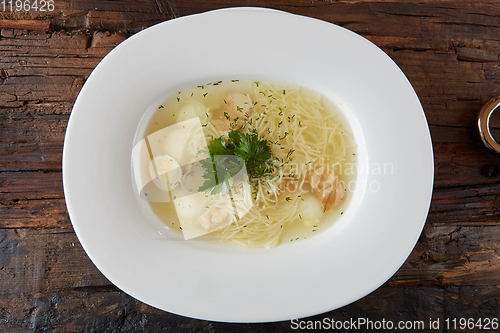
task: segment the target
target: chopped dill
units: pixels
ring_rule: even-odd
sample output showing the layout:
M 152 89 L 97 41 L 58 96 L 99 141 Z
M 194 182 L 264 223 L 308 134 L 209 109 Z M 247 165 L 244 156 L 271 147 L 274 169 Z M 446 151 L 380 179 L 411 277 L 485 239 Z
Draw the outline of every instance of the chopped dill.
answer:
M 289 132 L 285 132 L 283 137 L 279 137 L 279 140 L 283 140 L 287 137 L 288 133 Z

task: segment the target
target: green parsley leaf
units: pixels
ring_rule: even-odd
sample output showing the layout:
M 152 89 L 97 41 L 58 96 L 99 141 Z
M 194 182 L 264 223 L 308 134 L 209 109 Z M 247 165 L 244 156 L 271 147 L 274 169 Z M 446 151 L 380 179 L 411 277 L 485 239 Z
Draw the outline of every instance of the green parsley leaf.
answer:
M 209 154 L 212 155 L 233 155 L 231 151 L 228 148 L 226 142 L 221 136 L 220 138 L 214 139 L 209 142 L 208 146 Z
M 268 140 L 260 140 L 257 134 L 242 133 L 233 131 L 230 131 L 229 136 L 231 141 L 234 145 L 234 151 L 235 155 L 242 157 L 247 163 L 252 160 L 261 162 L 265 162 L 272 157 L 271 151 Z
M 273 169 L 272 165 L 273 157 L 269 141 L 260 138 L 256 132 L 244 133 L 230 130 L 228 134 L 229 140 L 227 141 L 222 137 L 211 140 L 208 145 L 208 151 L 211 156 L 210 158 L 200 161 L 200 165 L 205 169 L 204 176 L 205 180 L 204 184 L 200 187 L 199 191 L 209 191 L 213 194 L 218 193 L 227 193 L 230 189 L 232 185 L 232 177 L 240 171 L 244 163 L 250 179 L 263 177 L 271 174 Z

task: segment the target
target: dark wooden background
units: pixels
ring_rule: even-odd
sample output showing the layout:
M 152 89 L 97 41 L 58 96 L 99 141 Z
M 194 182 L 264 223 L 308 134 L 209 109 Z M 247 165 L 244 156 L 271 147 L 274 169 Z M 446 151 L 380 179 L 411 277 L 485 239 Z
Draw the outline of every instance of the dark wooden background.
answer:
M 429 123 L 435 155 L 435 185 L 429 216 L 423 233 L 408 260 L 392 278 L 375 292 L 348 306 L 313 318 L 389 320 L 424 320 L 441 318 L 440 331 L 446 331 L 443 324 L 444 318 L 500 318 L 500 158 L 490 155 L 481 148 L 475 133 L 476 116 L 482 105 L 490 98 L 500 93 L 500 4 L 497 0 L 469 1 L 438 0 L 434 1 L 253 0 L 105 0 L 54 0 L 54 12 L 0 13 L 0 330 L 8 332 L 42 331 L 131 332 L 286 332 L 291 331 L 290 322 L 259 324 L 233 324 L 209 322 L 186 318 L 157 310 L 133 299 L 113 286 L 93 265 L 78 242 L 67 214 L 62 186 L 61 163 L 64 135 L 75 98 L 91 71 L 113 47 L 140 30 L 168 19 L 218 8 L 234 6 L 255 6 L 270 7 L 329 21 L 361 34 L 383 49 L 404 71 L 419 96 Z M 493 118 L 493 134 L 500 139 L 500 113 Z

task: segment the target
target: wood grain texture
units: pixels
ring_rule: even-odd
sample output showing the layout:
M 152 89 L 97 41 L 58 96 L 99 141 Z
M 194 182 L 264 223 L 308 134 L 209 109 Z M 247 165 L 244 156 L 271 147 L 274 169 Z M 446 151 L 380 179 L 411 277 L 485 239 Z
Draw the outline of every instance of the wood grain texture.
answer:
M 66 209 L 62 187 L 61 159 L 66 126 L 76 97 L 92 70 L 113 47 L 140 30 L 165 20 L 209 10 L 234 6 L 258 6 L 279 9 L 332 22 L 364 36 L 385 51 L 403 71 L 413 86 L 423 106 L 432 137 L 435 160 L 435 184 L 429 215 L 421 237 L 406 262 L 389 281 L 370 295 L 341 309 L 316 316 L 310 320 L 364 318 L 375 320 L 426 320 L 436 318 L 444 319 L 466 317 L 477 318 L 498 317 L 500 310 L 500 159 L 487 153 L 479 144 L 475 128 L 477 112 L 488 99 L 500 93 L 500 4 L 495 0 L 469 2 L 450 0 L 362 0 L 358 1 L 304 0 L 283 1 L 197 0 L 142 0 L 136 1 L 56 0 L 54 12 L 0 13 L 0 330 L 8 332 L 50 331 L 55 332 L 164 332 L 291 332 L 290 322 L 248 325 L 219 323 L 190 319 L 160 311 L 139 302 L 117 289 L 96 269 L 81 247 L 72 229 Z M 493 134 L 500 139 L 500 116 L 491 122 Z
M 52 32 L 52 21 L 30 20 L 0 20 L 0 28 L 8 28 L 15 29 L 30 30 L 37 31 Z
M 217 323 L 187 319 L 152 308 L 137 301 L 123 293 L 103 277 L 87 257 L 74 233 L 69 229 L 0 229 L 0 291 L 0 329 L 6 331 L 40 331 L 47 330 L 59 332 L 78 331 L 132 331 L 137 330 L 149 332 L 222 332 L 235 331 L 258 332 L 291 331 L 290 322 L 250 325 Z M 499 273 L 492 262 L 500 259 L 500 227 L 490 227 L 487 231 L 490 237 L 486 240 L 479 236 L 474 239 L 467 236 L 477 231 L 469 228 L 439 227 L 427 228 L 410 258 L 394 277 L 378 290 L 361 300 L 341 309 L 310 318 L 308 320 L 359 318 L 402 320 L 416 321 L 441 318 L 471 316 L 494 317 L 497 313 L 500 288 L 483 282 L 493 281 L 500 285 Z

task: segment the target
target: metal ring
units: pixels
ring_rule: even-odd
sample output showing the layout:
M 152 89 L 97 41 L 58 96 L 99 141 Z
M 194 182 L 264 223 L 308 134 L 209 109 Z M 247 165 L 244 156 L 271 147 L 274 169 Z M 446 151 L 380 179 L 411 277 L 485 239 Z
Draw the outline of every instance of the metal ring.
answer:
M 491 99 L 484 105 L 479 113 L 477 124 L 480 138 L 487 150 L 493 153 L 498 156 L 500 156 L 500 144 L 496 142 L 492 135 L 490 131 L 489 122 L 491 114 L 500 106 L 500 96 Z

